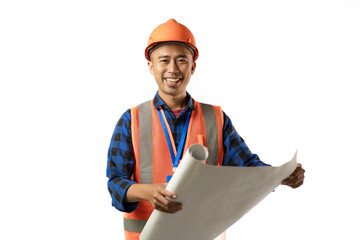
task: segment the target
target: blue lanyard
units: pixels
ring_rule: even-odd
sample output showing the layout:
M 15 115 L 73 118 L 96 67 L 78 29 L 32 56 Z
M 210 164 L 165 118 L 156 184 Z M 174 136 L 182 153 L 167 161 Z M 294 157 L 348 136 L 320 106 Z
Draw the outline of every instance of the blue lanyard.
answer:
M 162 126 L 168 145 L 170 152 L 174 168 L 178 167 L 179 161 L 183 150 L 185 145 L 185 141 L 189 124 L 191 115 L 191 111 L 188 112 L 185 124 L 182 133 L 180 142 L 177 149 L 177 153 L 176 156 L 172 145 L 170 137 L 173 139 L 173 137 L 171 133 L 171 129 L 167 129 L 166 122 L 167 122 L 166 117 L 164 120 L 162 113 L 161 114 L 162 109 L 157 109 L 158 113 Z M 170 132 L 171 136 L 169 134 Z

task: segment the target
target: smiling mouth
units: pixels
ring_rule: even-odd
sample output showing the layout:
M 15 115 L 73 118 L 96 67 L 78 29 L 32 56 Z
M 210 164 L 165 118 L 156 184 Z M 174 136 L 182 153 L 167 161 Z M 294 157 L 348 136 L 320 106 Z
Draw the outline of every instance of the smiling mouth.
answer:
M 164 80 L 170 83 L 176 83 L 180 81 L 182 79 L 180 78 L 164 78 Z

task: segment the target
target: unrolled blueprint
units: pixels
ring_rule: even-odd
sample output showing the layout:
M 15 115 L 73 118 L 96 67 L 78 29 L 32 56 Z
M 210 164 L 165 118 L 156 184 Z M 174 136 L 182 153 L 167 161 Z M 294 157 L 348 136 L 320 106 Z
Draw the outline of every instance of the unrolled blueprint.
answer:
M 166 213 L 154 210 L 140 236 L 140 240 L 166 240 L 170 239 L 175 240 L 193 239 L 202 240 L 207 240 L 214 239 L 233 224 L 270 193 L 286 178 L 296 169 L 296 152 L 293 159 L 279 167 L 240 167 L 212 166 L 203 164 L 208 154 L 206 148 L 198 144 L 194 144 L 188 150 L 166 189 L 177 194 L 177 201 L 182 202 L 183 206 L 181 211 L 173 214 Z

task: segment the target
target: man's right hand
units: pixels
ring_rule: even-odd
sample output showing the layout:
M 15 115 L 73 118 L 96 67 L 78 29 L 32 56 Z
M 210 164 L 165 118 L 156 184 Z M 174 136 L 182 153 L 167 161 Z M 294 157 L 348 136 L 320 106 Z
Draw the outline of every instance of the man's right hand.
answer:
M 166 190 L 167 183 L 163 183 L 161 184 L 135 184 L 131 185 L 126 194 L 126 202 L 137 202 L 143 200 L 147 201 L 156 209 L 165 212 L 170 213 L 174 213 L 182 209 L 182 204 L 179 202 L 172 201 L 166 198 L 167 197 L 175 200 L 177 196 L 173 193 Z

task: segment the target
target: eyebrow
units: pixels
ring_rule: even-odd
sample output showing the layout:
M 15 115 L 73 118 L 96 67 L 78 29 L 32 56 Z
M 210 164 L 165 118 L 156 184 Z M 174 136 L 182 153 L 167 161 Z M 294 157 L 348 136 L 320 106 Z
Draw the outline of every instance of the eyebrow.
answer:
M 161 55 L 163 56 L 159 56 L 158 59 L 169 58 L 171 57 L 168 55 Z M 185 55 L 180 55 L 176 56 L 176 58 L 186 58 L 189 56 Z
M 170 58 L 170 56 L 168 55 L 162 55 L 164 56 L 159 56 L 158 59 L 166 58 Z

